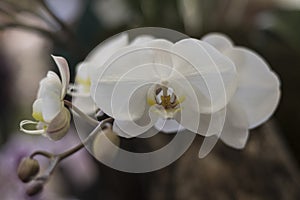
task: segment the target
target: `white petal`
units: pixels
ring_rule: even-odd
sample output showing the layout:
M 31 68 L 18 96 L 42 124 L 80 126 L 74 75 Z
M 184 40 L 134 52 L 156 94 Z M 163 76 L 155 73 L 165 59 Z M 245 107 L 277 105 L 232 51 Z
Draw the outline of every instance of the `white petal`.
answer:
M 145 43 L 150 41 L 154 39 L 154 37 L 149 35 L 143 35 L 136 37 L 130 44 L 130 46 L 139 45 L 143 45 Z
M 61 98 L 62 100 L 65 96 L 68 88 L 68 85 L 70 81 L 70 76 L 69 67 L 67 62 L 65 58 L 51 55 L 54 60 L 59 70 L 62 82 L 62 89 Z
M 226 108 L 223 109 L 215 113 L 209 114 L 202 114 L 200 115 L 200 119 L 199 128 L 197 133 L 201 135 L 206 136 L 219 135 L 222 131 L 226 118 Z
M 38 113 L 42 113 L 42 99 L 36 99 L 33 104 L 32 109 L 33 107 L 33 112 Z
M 174 45 L 173 50 L 179 55 L 174 57 L 174 67 L 181 73 L 186 76 L 195 89 L 199 99 L 199 105 L 203 113 L 212 113 L 224 108 L 236 90 L 237 82 L 237 75 L 235 67 L 231 60 L 219 52 L 213 47 L 207 43 L 192 39 L 184 39 Z
M 129 138 L 136 137 L 145 133 L 153 127 L 158 118 L 158 116 L 155 112 L 155 111 L 154 107 L 147 107 L 141 118 L 137 120 L 116 120 L 115 119 L 113 127 L 114 125 L 113 131 L 117 133 L 118 135 L 122 137 Z
M 88 70 L 89 67 L 88 63 L 84 62 L 79 63 L 76 67 L 76 81 L 77 79 L 88 80 L 90 78 Z
M 114 81 L 118 79 L 132 69 L 142 65 L 156 64 L 165 65 L 169 67 L 167 68 L 157 69 L 156 65 L 152 65 L 152 70 L 156 72 L 156 77 L 164 77 L 170 73 L 170 69 L 173 67 L 170 58 L 168 50 L 170 45 L 173 44 L 165 40 L 155 40 L 153 41 L 142 44 L 144 45 L 136 46 L 130 46 L 122 48 L 115 52 L 104 64 L 101 68 L 97 68 L 97 72 L 96 70 L 91 77 L 92 82 L 96 82 L 104 77 Z M 151 76 L 147 76 L 147 72 L 141 77 L 134 77 L 138 79 L 151 79 Z M 161 71 L 165 70 L 166 72 Z M 156 71 L 159 70 L 159 72 Z
M 142 44 L 144 48 L 150 48 L 154 51 L 152 51 L 153 55 L 153 61 L 154 63 L 158 63 L 170 66 L 172 65 L 172 60 L 171 56 L 172 54 L 171 50 L 173 45 L 174 45 L 173 43 L 167 40 L 163 39 L 155 39 Z
M 61 81 L 59 77 L 56 73 L 52 71 L 48 71 L 47 75 L 47 79 L 57 83 L 58 84 L 59 82 L 61 86 Z
M 107 60 L 119 49 L 128 45 L 128 37 L 127 33 L 124 33 L 119 35 L 113 37 L 113 38 L 106 40 L 93 49 L 93 50 L 87 57 L 85 62 L 89 62 L 90 67 L 89 72 L 91 78 L 97 70 L 102 67 Z
M 107 77 L 110 81 L 114 81 L 118 80 L 121 76 L 134 67 L 145 63 L 145 59 L 146 61 L 150 60 L 150 56 L 149 52 L 143 51 L 141 47 L 132 46 L 116 49 L 106 60 L 102 60 L 105 61 L 99 65 L 100 64 L 95 65 L 95 62 L 89 62 L 90 67 L 93 69 L 90 73 L 91 81 L 95 83 L 96 82 L 100 80 L 98 79 L 104 79 L 101 77 Z M 124 64 L 122 67 L 122 63 Z M 94 67 L 97 66 L 96 68 Z
M 224 52 L 225 50 L 233 47 L 233 43 L 230 38 L 227 37 L 227 36 L 220 33 L 211 33 L 206 35 L 201 39 L 201 40 L 208 43 L 213 46 L 218 50 L 221 52 Z
M 63 106 L 63 105 L 62 101 L 58 98 L 50 95 L 44 98 L 43 99 L 43 103 L 42 108 L 43 120 L 44 118 L 45 122 L 50 123 L 54 118 L 61 110 Z
M 43 119 L 45 122 L 49 123 L 60 111 L 62 102 L 61 101 L 61 84 L 59 80 L 58 79 L 57 81 L 58 77 L 54 72 L 48 72 L 48 73 L 47 77 L 43 79 L 40 83 L 40 86 L 38 94 L 39 100 L 38 108 L 35 106 L 38 106 L 34 104 L 34 108 L 32 109 L 42 111 Z
M 233 101 L 229 103 L 229 104 L 226 108 L 221 111 L 218 112 L 220 112 L 224 111 L 226 114 L 226 119 L 221 129 L 217 134 L 209 136 L 210 137 L 205 137 L 198 154 L 199 158 L 203 158 L 208 155 L 208 154 L 213 148 L 217 143 L 217 142 L 220 137 L 222 141 L 229 146 L 238 149 L 243 149 L 247 141 L 249 133 L 248 130 L 248 126 L 247 118 L 244 111 L 243 110 L 236 101 Z
M 90 96 L 84 97 L 77 96 L 79 97 L 74 96 L 72 100 L 72 104 L 73 104 L 77 107 L 82 111 L 87 114 L 92 114 L 96 112 L 97 108 L 97 107 L 94 102 Z
M 112 56 L 106 64 L 104 72 L 99 71 L 96 79 L 92 79 L 91 95 L 98 107 L 102 109 L 107 114 L 119 120 L 127 120 L 130 118 L 134 119 L 139 118 L 144 111 L 148 88 L 154 84 L 160 82 L 161 78 L 160 75 L 165 73 L 165 71 L 169 71 L 170 66 L 165 66 L 153 63 L 153 55 L 151 49 L 136 48 L 130 47 L 132 48 L 126 48 L 126 51 L 120 51 Z
M 173 88 L 180 105 L 179 111 L 174 116 L 177 122 L 183 126 L 185 128 L 195 133 L 197 133 L 199 128 L 200 116 L 201 109 L 200 108 L 198 99 L 194 89 L 188 81 L 188 80 L 182 78 L 180 79 L 172 79 L 169 84 L 171 88 Z
M 59 97 L 61 96 L 61 91 L 62 87 L 61 82 L 58 76 L 58 75 L 51 71 L 50 70 L 47 74 L 47 77 L 44 78 L 40 81 L 39 88 L 37 96 L 37 98 L 42 98 L 50 93 Z
M 197 112 L 196 113 L 195 106 L 192 106 L 194 105 L 187 102 L 185 103 L 187 104 L 181 103 L 182 108 L 180 112 L 175 118 L 178 123 L 180 124 L 185 128 L 193 132 L 207 137 L 209 136 L 216 135 L 220 134 L 223 128 L 225 122 L 226 116 L 226 109 L 223 109 L 215 113 L 209 114 L 204 114 Z
M 215 145 L 216 145 L 219 138 L 219 136 L 215 135 L 211 135 L 213 136 L 205 137 L 203 143 L 201 145 L 199 152 L 198 157 L 201 159 L 207 156 L 211 151 Z
M 173 68 L 172 54 L 171 49 L 174 44 L 171 42 L 167 40 L 161 39 L 154 39 L 156 40 L 152 40 L 146 43 L 144 43 L 145 47 L 146 48 L 150 48 L 151 50 L 152 62 L 155 63 L 167 66 L 170 66 L 167 68 L 165 68 L 169 70 L 162 71 L 161 69 L 156 69 L 157 71 L 158 76 L 162 78 L 160 79 L 166 79 L 170 76 L 172 68 Z M 157 66 L 160 67 L 160 65 Z
M 271 71 L 266 63 L 260 56 L 253 52 L 247 49 L 243 48 L 234 48 L 225 52 L 225 54 L 234 62 L 237 67 L 238 72 L 239 76 L 239 85 L 236 93 L 234 98 L 238 100 L 245 111 L 248 119 L 249 124 L 249 128 L 253 128 L 259 125 L 268 119 L 272 115 L 276 108 L 278 104 L 280 97 L 280 82 L 278 78 L 275 73 Z
M 155 128 L 159 131 L 166 133 L 174 133 L 184 130 L 185 128 L 179 124 L 176 120 L 172 119 L 167 119 L 159 118 L 155 124 Z
M 240 149 L 244 148 L 245 145 L 247 141 L 249 133 L 248 130 L 249 125 L 247 120 L 247 116 L 242 107 L 240 107 L 240 103 L 237 101 L 231 101 L 228 106 L 226 115 L 226 119 L 223 130 L 220 137 L 222 141 L 228 145 L 235 148 Z

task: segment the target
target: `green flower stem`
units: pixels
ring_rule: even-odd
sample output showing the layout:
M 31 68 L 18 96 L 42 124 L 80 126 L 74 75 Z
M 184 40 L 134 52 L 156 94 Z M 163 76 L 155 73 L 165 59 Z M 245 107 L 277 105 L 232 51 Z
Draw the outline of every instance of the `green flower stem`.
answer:
M 30 155 L 30 158 L 34 158 L 35 156 L 40 155 L 50 159 L 54 157 L 54 155 L 48 152 L 44 151 L 36 151 Z
M 102 132 L 102 130 L 106 124 L 107 123 L 112 122 L 113 120 L 112 118 L 108 118 L 98 123 L 97 127 L 95 128 L 83 142 L 67 151 L 58 155 L 60 158 L 60 160 L 62 160 L 76 152 L 81 149 L 85 145 L 92 139 L 100 132 Z
M 113 121 L 113 119 L 112 118 L 108 118 L 98 123 L 97 127 L 87 136 L 83 142 L 64 152 L 56 155 L 48 152 L 42 151 L 37 151 L 30 155 L 30 158 L 33 158 L 34 156 L 41 155 L 46 157 L 50 159 L 50 163 L 48 168 L 43 175 L 37 177 L 33 180 L 41 180 L 45 183 L 49 178 L 56 168 L 61 161 L 68 157 L 72 155 L 81 149 L 92 139 L 98 134 L 102 132 L 102 130 L 106 125 L 106 123 L 109 123 Z
M 81 117 L 86 120 L 89 124 L 93 126 L 97 126 L 99 123 L 100 122 L 91 117 L 87 115 L 83 112 L 77 107 L 69 101 L 68 100 L 64 100 L 64 104 L 69 108 L 75 112 Z

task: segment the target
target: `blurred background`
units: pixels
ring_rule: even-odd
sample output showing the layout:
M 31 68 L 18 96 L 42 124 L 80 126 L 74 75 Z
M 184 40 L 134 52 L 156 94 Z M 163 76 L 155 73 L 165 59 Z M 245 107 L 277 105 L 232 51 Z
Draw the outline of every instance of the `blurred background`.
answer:
M 17 164 L 22 156 L 27 155 L 35 149 L 54 148 L 58 151 L 67 144 L 78 141 L 75 134 L 54 145 L 41 138 L 33 138 L 19 134 L 19 120 L 31 118 L 31 106 L 36 96 L 39 80 L 46 75 L 47 70 L 56 70 L 55 66 L 51 59 L 50 54 L 65 56 L 69 62 L 71 69 L 72 80 L 74 80 L 75 67 L 78 62 L 82 61 L 91 50 L 102 41 L 119 32 L 134 28 L 148 26 L 163 27 L 173 29 L 195 38 L 200 38 L 208 32 L 221 32 L 226 34 L 239 46 L 245 46 L 254 50 L 264 57 L 281 79 L 282 83 L 282 97 L 279 107 L 275 113 L 274 120 L 279 130 L 282 141 L 288 148 L 290 154 L 299 164 L 300 160 L 300 133 L 300 88 L 300 0 L 21 0 L 0 0 L 0 145 L 0 190 L 4 200 L 9 199 L 23 199 L 24 187 L 14 175 Z M 100 164 L 94 161 L 84 150 L 78 157 L 63 165 L 49 185 L 43 197 L 36 197 L 36 199 L 91 199 L 91 192 L 96 190 L 101 193 L 101 188 L 105 181 L 98 169 Z M 87 163 L 77 169 L 72 169 L 72 163 Z

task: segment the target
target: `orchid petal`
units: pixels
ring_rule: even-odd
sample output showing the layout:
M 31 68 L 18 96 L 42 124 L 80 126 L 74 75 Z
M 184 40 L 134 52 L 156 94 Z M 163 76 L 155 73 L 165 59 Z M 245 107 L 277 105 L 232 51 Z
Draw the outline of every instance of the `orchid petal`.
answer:
M 213 46 L 218 50 L 221 52 L 223 52 L 228 49 L 233 47 L 233 43 L 226 35 L 219 33 L 212 33 L 205 35 L 202 39 L 202 41 L 206 42 Z
M 85 96 L 74 96 L 72 100 L 72 104 L 73 104 L 77 107 L 82 111 L 87 114 L 91 114 L 95 113 L 95 112 L 97 109 L 97 107 L 94 102 L 92 98 L 89 96 L 83 97 Z
M 208 137 L 213 135 L 217 135 L 221 133 L 225 122 L 226 114 L 225 109 L 223 109 L 217 112 L 210 114 L 205 114 L 199 113 L 195 111 L 195 106 L 193 106 L 188 102 L 184 103 L 181 103 L 181 107 L 182 107 L 181 111 L 175 117 L 176 121 L 179 123 L 185 128 L 195 133 Z
M 93 91 L 96 82 L 104 76 L 105 77 L 109 78 L 109 80 L 117 80 L 131 69 L 141 65 L 145 65 L 152 63 L 165 65 L 170 67 L 168 68 L 163 68 L 167 72 L 163 72 L 160 68 L 160 71 L 156 73 L 155 77 L 165 77 L 165 74 L 170 74 L 170 68 L 172 68 L 172 62 L 166 62 L 171 60 L 167 58 L 169 51 L 168 53 L 169 47 L 171 43 L 165 40 L 153 40 L 155 41 L 145 43 L 139 46 L 130 46 L 122 48 L 115 52 L 104 64 L 95 71 L 91 77 L 92 81 L 92 87 L 91 91 Z M 151 76 L 149 76 L 145 73 L 144 77 L 151 78 Z M 155 64 L 154 66 L 150 67 L 154 70 L 156 70 Z M 166 59 L 165 59 L 160 55 L 165 55 Z M 136 77 L 139 79 L 144 79 L 142 78 Z
M 249 128 L 253 128 L 259 125 L 268 119 L 272 115 L 276 108 L 279 102 L 280 96 L 280 82 L 278 78 L 275 73 L 271 71 L 265 61 L 257 54 L 247 49 L 243 48 L 232 48 L 224 53 L 234 62 L 237 67 L 238 72 L 239 76 L 239 85 L 236 93 L 234 98 L 238 100 L 240 104 L 246 113 L 248 120 L 249 124 Z
M 211 135 L 213 136 L 205 137 L 203 143 L 201 145 L 198 155 L 199 158 L 201 159 L 208 155 L 216 144 L 217 144 L 219 137 L 218 135 Z
M 113 89 L 112 97 L 110 105 L 111 107 L 112 116 L 117 119 L 122 120 L 135 120 L 140 118 L 144 112 L 147 105 L 147 91 L 148 91 L 150 87 L 149 83 L 145 82 L 123 82 L 121 83 L 116 85 Z M 105 107 L 99 107 L 105 112 Z
M 129 34 L 126 33 L 115 36 L 112 39 L 106 40 L 93 49 L 94 50 L 87 56 L 86 61 L 90 66 L 89 73 L 91 78 L 92 78 L 97 70 L 103 66 L 106 61 L 118 50 L 128 45 L 128 35 Z
M 137 37 L 128 45 L 131 46 L 142 45 L 147 42 L 151 41 L 155 38 L 153 36 L 147 35 L 142 35 Z
M 231 101 L 228 106 L 220 111 L 218 111 L 226 114 L 226 117 L 225 124 L 223 120 L 223 124 L 221 130 L 215 134 L 207 137 L 205 137 L 198 154 L 199 158 L 204 158 L 213 148 L 216 144 L 219 138 L 226 144 L 231 147 L 238 149 L 242 149 L 245 145 L 247 141 L 249 133 L 248 130 L 248 125 L 247 118 L 244 111 L 243 110 L 239 105 L 237 101 Z
M 33 118 L 39 121 L 44 121 L 42 113 L 43 100 L 41 99 L 36 99 L 32 106 L 33 110 L 32 114 Z
M 203 136 L 207 136 L 218 135 L 222 132 L 226 118 L 226 108 L 223 109 L 217 112 L 210 114 L 201 114 L 200 119 L 199 128 L 197 133 Z
M 156 39 L 143 44 L 145 45 L 145 48 L 149 48 L 151 50 L 152 60 L 153 63 L 168 66 L 167 70 L 156 69 L 157 73 L 158 76 L 162 78 L 160 79 L 166 79 L 170 76 L 172 68 L 173 68 L 172 55 L 171 49 L 174 44 L 171 42 L 167 40 L 161 39 Z M 153 66 L 156 67 L 160 67 L 160 65 L 156 65 L 158 66 Z
M 237 73 L 234 64 L 225 56 L 219 52 L 213 47 L 207 43 L 192 39 L 185 39 L 178 42 L 174 45 L 173 50 L 179 57 L 174 56 L 174 65 L 175 69 L 184 74 L 191 83 L 197 90 L 196 93 L 199 98 L 198 100 L 202 113 L 212 113 L 224 108 L 237 88 Z
M 155 111 L 155 110 L 154 106 L 151 107 L 147 106 L 142 116 L 137 120 L 115 120 L 114 123 L 114 128 L 116 129 L 113 129 L 118 135 L 122 137 L 129 138 L 136 137 L 143 134 L 152 128 L 159 117 Z
M 43 78 L 40 82 L 39 90 L 38 91 L 37 98 L 42 98 L 47 95 L 48 95 L 50 91 L 53 95 L 60 97 L 61 93 L 61 89 L 62 87 L 61 82 L 57 74 L 51 71 L 50 70 L 47 74 L 47 77 Z
M 165 133 L 172 133 L 181 132 L 179 131 L 185 130 L 185 128 L 179 124 L 176 120 L 172 119 L 167 119 L 159 118 L 155 124 L 156 125 L 154 125 L 157 130 Z
M 68 87 L 70 80 L 70 76 L 69 67 L 67 62 L 65 58 L 51 55 L 54 60 L 59 70 L 61 78 L 62 85 L 61 100 L 65 97 Z
M 132 117 L 135 119 L 141 116 L 144 111 L 146 100 L 147 89 L 144 89 L 143 92 L 137 92 L 138 98 L 132 97 L 135 90 L 141 86 L 148 84 L 148 88 L 155 83 L 159 83 L 161 79 L 160 75 L 170 71 L 170 66 L 165 66 L 153 63 L 153 54 L 152 49 L 146 49 L 138 47 L 131 47 L 127 48 L 124 48 L 113 55 L 107 62 L 103 68 L 103 71 L 99 70 L 98 72 L 97 79 L 92 79 L 91 95 L 98 107 L 102 109 L 105 113 L 118 119 L 123 118 L 123 120 L 128 119 L 128 117 Z M 133 112 L 130 111 L 133 116 L 129 116 L 127 105 L 134 103 L 132 107 L 135 111 Z M 114 114 L 112 111 L 114 109 Z M 134 112 L 138 113 L 133 114 Z
M 61 100 L 55 96 L 52 96 L 51 93 L 49 95 L 43 98 L 42 112 L 44 121 L 48 123 L 50 123 L 54 118 L 61 110 L 63 106 L 63 104 Z
M 248 129 L 249 125 L 246 114 L 241 106 L 240 102 L 234 100 L 229 103 L 228 108 L 226 114 L 226 120 L 221 134 L 220 137 L 223 142 L 228 145 L 235 148 L 240 149 L 244 148 L 245 145 L 247 141 L 249 133 Z
M 201 112 L 197 96 L 194 89 L 189 82 L 189 81 L 184 78 L 177 78 L 175 79 L 170 79 L 170 82 L 169 87 L 173 88 L 175 95 L 176 93 L 177 100 L 179 104 L 179 109 L 175 114 L 174 112 L 174 117 L 178 123 L 182 125 L 185 128 L 197 134 L 198 128 L 199 130 L 200 114 Z
M 83 62 L 81 63 L 79 63 L 76 68 L 76 82 L 80 84 L 81 81 L 79 80 L 86 80 L 90 79 L 89 73 L 88 69 L 89 71 L 89 65 L 87 63 Z

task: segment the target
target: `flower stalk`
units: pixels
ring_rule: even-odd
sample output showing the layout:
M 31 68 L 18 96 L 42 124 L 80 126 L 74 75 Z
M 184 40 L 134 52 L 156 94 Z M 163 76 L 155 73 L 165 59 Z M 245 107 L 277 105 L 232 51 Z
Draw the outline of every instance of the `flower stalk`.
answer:
M 87 115 L 83 112 L 77 107 L 69 101 L 68 100 L 64 100 L 64 104 L 69 108 L 79 115 L 81 117 L 87 121 L 90 125 L 94 126 L 98 124 L 99 122 L 91 117 Z
M 104 120 L 100 122 L 99 122 L 95 129 L 85 138 L 85 140 L 75 146 L 64 152 L 59 154 L 55 154 L 45 151 L 37 151 L 32 153 L 28 158 L 33 160 L 35 156 L 39 156 L 37 155 L 43 156 L 49 159 L 49 165 L 46 171 L 42 174 L 34 178 L 29 186 L 27 190 L 27 194 L 30 196 L 34 195 L 42 191 L 43 186 L 49 179 L 61 161 L 74 154 L 80 150 L 94 138 L 97 134 L 101 134 L 107 123 L 112 123 L 113 119 L 112 118 L 108 118 Z

